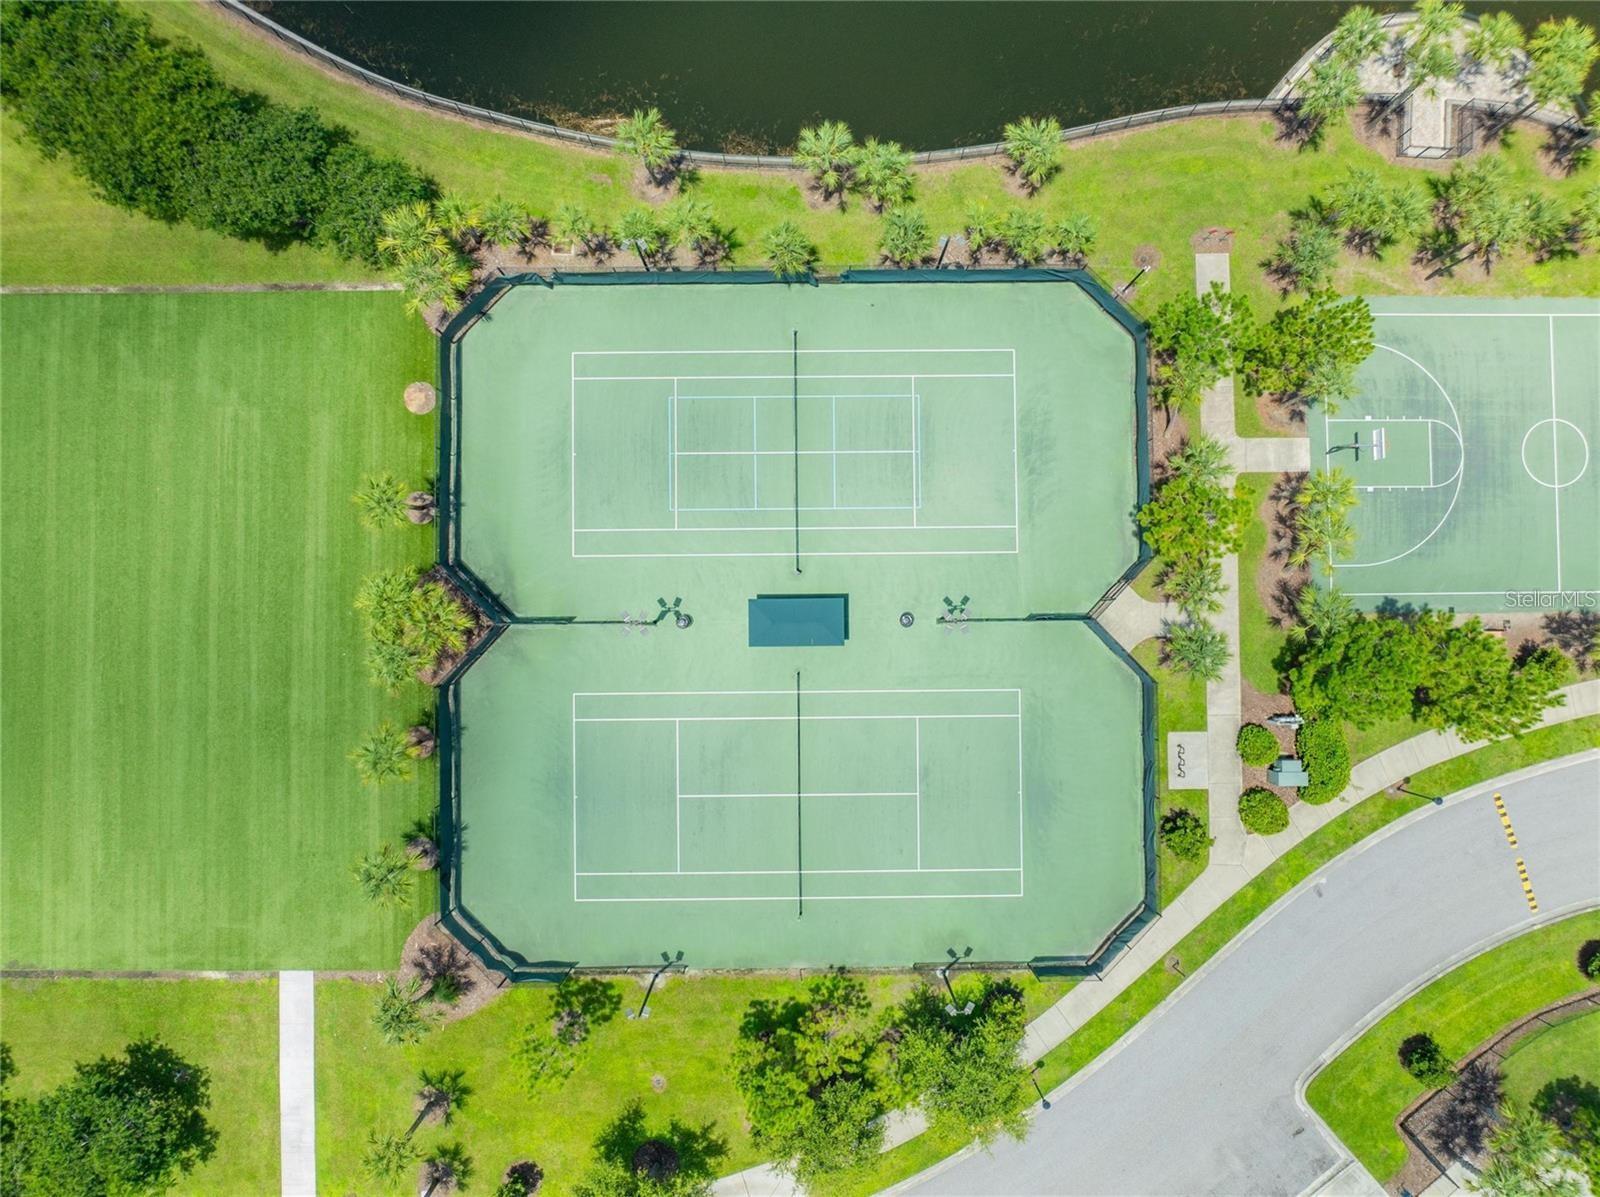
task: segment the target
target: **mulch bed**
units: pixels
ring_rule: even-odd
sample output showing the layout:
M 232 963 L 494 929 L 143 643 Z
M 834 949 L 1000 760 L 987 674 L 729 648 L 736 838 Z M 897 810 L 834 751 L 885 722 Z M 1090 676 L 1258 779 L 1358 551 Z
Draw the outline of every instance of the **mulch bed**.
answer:
M 1296 472 L 1277 475 L 1255 516 L 1268 528 L 1267 548 L 1257 568 L 1254 581 L 1257 595 L 1264 608 L 1283 628 L 1297 624 L 1295 606 L 1299 593 L 1310 581 L 1310 568 L 1291 566 L 1288 560 L 1292 545 L 1293 498 L 1304 476 Z
M 462 591 L 450 580 L 441 567 L 436 566 L 419 580 L 419 585 L 428 582 L 439 582 L 455 600 L 473 614 L 475 622 L 473 628 L 468 631 L 463 653 L 448 653 L 440 657 L 432 668 L 419 671 L 417 675 L 419 681 L 428 686 L 435 687 L 441 685 L 472 650 L 473 646 L 493 625 L 493 621 Z
M 509 987 L 503 978 L 485 968 L 475 955 L 460 945 L 442 925 L 437 915 L 429 915 L 420 922 L 407 939 L 402 950 L 398 976 L 402 984 L 414 978 L 427 985 L 426 972 L 446 963 L 461 981 L 461 995 L 453 1004 L 432 1003 L 440 1024 L 453 1022 L 478 1011 L 501 996 Z
M 1519 1041 L 1543 1029 L 1577 1016 L 1600 1010 L 1600 986 L 1574 998 L 1566 998 L 1529 1015 L 1497 1033 L 1460 1062 L 1457 1071 L 1462 1080 L 1419 1097 L 1396 1120 L 1396 1128 L 1409 1150 L 1401 1171 L 1385 1185 L 1389 1193 L 1420 1193 L 1440 1177 L 1455 1158 L 1461 1158 L 1479 1170 L 1486 1163 L 1484 1145 L 1494 1123 L 1494 1102 L 1491 1098 L 1481 1110 L 1473 1108 L 1486 1103 L 1473 1101 L 1470 1091 L 1474 1078 L 1467 1073 L 1476 1065 L 1499 1073 L 1501 1063 Z
M 1294 755 L 1294 728 L 1271 724 L 1266 721 L 1269 715 L 1293 713 L 1294 703 L 1287 694 L 1264 694 L 1242 679 L 1240 685 L 1242 722 L 1260 724 L 1273 733 L 1279 744 L 1280 755 Z M 1242 764 L 1242 780 L 1244 788 L 1259 787 L 1271 791 L 1291 805 L 1300 801 L 1298 790 L 1293 787 L 1282 787 L 1270 784 L 1266 767 L 1254 767 Z
M 1166 463 L 1171 456 L 1182 448 L 1189 438 L 1189 431 L 1186 418 L 1182 413 L 1173 412 L 1169 421 L 1168 413 L 1160 407 L 1152 406 L 1149 416 L 1149 432 L 1152 481 L 1160 481 L 1167 474 Z

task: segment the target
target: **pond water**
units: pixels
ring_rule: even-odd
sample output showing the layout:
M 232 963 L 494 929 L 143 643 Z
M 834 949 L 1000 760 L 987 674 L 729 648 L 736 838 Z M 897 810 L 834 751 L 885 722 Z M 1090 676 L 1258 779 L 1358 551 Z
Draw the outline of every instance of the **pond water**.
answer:
M 443 96 L 534 119 L 579 126 L 642 105 L 658 105 L 688 148 L 775 153 L 791 146 L 798 127 L 824 117 L 846 120 L 856 133 L 897 139 L 909 148 L 928 149 L 996 140 L 1004 122 L 1024 114 L 1052 114 L 1069 125 L 1190 101 L 1263 96 L 1304 51 L 1334 25 L 1346 3 L 1221 0 L 1145 3 L 1117 0 L 999 3 L 857 0 L 853 2 L 516 2 L 512 0 L 261 0 L 255 6 L 290 29 L 372 70 Z M 1502 4 L 1529 28 L 1553 14 L 1595 21 L 1594 3 L 1521 2 Z

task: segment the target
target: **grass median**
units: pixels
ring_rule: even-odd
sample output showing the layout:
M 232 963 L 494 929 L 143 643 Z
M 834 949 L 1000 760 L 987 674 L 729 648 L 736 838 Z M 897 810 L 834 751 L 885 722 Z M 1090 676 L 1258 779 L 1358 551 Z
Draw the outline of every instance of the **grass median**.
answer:
M 1315 1076 L 1306 1093 L 1310 1104 L 1375 1178 L 1390 1178 L 1403 1167 L 1407 1151 L 1394 1123 L 1402 1110 L 1429 1089 L 1401 1066 L 1397 1053 L 1401 1040 L 1422 1030 L 1434 1035 L 1447 1059 L 1458 1061 L 1503 1028 L 1545 1006 L 1593 986 L 1575 967 L 1579 944 L 1600 935 L 1600 911 L 1590 911 L 1537 929 L 1493 948 L 1454 969 L 1394 1008 Z

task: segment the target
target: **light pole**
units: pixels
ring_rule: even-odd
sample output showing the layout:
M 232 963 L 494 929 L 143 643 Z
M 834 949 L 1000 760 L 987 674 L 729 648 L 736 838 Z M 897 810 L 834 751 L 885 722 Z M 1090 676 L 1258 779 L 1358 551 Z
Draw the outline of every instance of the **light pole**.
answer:
M 1035 1062 L 1030 1070 L 1029 1075 L 1041 1102 L 1042 1109 L 1047 1110 L 1051 1109 L 1051 1103 L 1045 1095 L 1039 1084 L 1037 1076 L 1039 1070 L 1042 1066 L 1042 1060 Z
M 661 952 L 662 965 L 653 973 L 638 1011 L 626 1011 L 625 1016 L 628 1020 L 647 1019 L 650 1015 L 648 1002 L 660 977 L 672 967 L 682 961 L 684 953 L 680 949 L 674 956 L 665 951 Z
M 956 997 L 949 979 L 950 970 L 958 963 L 971 955 L 973 949 L 968 946 L 958 955 L 953 948 L 947 948 L 947 954 L 950 958 L 950 962 L 935 971 L 946 987 L 950 1000 L 945 1007 L 946 1014 L 951 1017 L 972 1015 L 976 1004 L 970 1000 L 958 1008 L 956 1002 Z

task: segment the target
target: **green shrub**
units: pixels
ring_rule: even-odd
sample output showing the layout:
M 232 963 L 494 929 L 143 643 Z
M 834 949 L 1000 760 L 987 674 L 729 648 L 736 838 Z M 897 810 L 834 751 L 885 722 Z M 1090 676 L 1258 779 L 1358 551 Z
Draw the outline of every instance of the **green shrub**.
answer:
M 1198 861 L 1204 856 L 1210 843 L 1204 824 L 1194 812 L 1186 808 L 1179 807 L 1169 811 L 1161 818 L 1158 829 L 1161 843 L 1177 858 L 1187 861 Z
M 1296 749 L 1310 778 L 1310 783 L 1300 789 L 1299 796 L 1302 801 L 1314 804 L 1326 803 L 1341 794 L 1350 782 L 1351 762 L 1348 746 L 1340 723 L 1335 720 L 1311 720 L 1302 725 L 1296 733 Z
M 412 772 L 412 758 L 406 733 L 386 722 L 376 729 L 349 754 L 364 784 L 379 785 L 392 779 L 401 780 L 409 778 Z
M 1289 825 L 1287 806 L 1281 798 L 1270 790 L 1254 786 L 1242 794 L 1239 800 L 1238 811 L 1241 822 L 1248 832 L 1260 835 L 1271 835 L 1285 830 Z
M 73 168 L 107 202 L 165 221 L 181 221 L 277 247 L 298 241 L 322 245 L 347 257 L 375 262 L 375 220 L 386 209 L 433 194 L 430 181 L 399 159 L 377 156 L 322 120 L 315 111 L 269 101 L 226 84 L 201 52 L 156 37 L 144 13 L 100 0 L 76 3 L 9 5 L 0 46 L 0 86 L 8 108 L 47 157 L 68 154 Z
M 1441 1088 L 1451 1083 L 1455 1075 L 1453 1067 L 1432 1035 L 1425 1031 L 1410 1036 L 1399 1045 L 1397 1055 L 1401 1066 L 1416 1079 L 1431 1089 Z
M 1237 750 L 1244 764 L 1254 767 L 1264 767 L 1273 763 L 1279 755 L 1279 743 L 1275 734 L 1262 724 L 1246 723 L 1241 726 L 1236 741 Z

